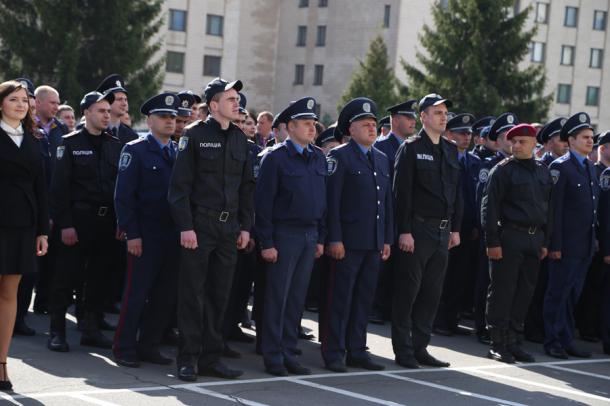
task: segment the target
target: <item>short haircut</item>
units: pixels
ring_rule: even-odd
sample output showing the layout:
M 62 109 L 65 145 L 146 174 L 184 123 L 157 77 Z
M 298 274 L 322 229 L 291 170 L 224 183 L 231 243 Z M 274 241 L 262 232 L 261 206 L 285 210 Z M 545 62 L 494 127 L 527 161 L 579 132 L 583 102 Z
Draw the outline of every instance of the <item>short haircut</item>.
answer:
M 54 94 L 58 96 L 59 98 L 59 94 L 57 90 L 50 86 L 46 85 L 42 85 L 38 87 L 37 87 L 34 92 L 35 98 L 40 98 L 38 97 L 44 98 L 49 94 Z
M 66 111 L 70 111 L 74 113 L 74 109 L 70 106 L 66 104 L 63 104 L 58 107 L 57 115 L 59 116 L 62 112 Z
M 256 121 L 258 122 L 262 117 L 264 117 L 271 122 L 273 121 L 274 117 L 272 113 L 268 111 L 264 111 L 260 113 L 259 113 Z

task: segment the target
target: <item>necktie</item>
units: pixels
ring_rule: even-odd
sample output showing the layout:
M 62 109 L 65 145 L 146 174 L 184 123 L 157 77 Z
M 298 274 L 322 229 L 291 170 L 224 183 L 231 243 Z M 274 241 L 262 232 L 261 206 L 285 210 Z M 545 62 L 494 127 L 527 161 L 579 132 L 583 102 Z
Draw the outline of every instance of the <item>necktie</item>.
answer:
M 372 167 L 373 166 L 374 168 L 374 164 L 372 152 L 370 150 L 368 151 L 367 151 L 366 155 L 368 160 Z
M 306 147 L 303 151 L 303 155 L 306 161 L 308 160 L 310 154 L 309 153 L 308 149 Z
M 163 155 L 166 160 L 171 163 L 172 161 L 173 163 L 173 156 L 172 152 L 169 147 L 170 146 L 164 146 L 163 149 Z

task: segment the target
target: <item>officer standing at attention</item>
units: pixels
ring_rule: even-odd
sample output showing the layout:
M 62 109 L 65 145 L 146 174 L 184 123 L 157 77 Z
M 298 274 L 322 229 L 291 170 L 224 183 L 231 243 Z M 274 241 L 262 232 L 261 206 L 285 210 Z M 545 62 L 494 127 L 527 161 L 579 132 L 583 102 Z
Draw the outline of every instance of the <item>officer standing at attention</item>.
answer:
M 568 152 L 568 144 L 560 138 L 560 132 L 567 119 L 561 117 L 553 120 L 548 123 L 538 132 L 537 139 L 540 144 L 544 145 L 546 151 L 540 159 L 540 161 L 548 167 L 556 159 Z
M 128 114 L 129 109 L 127 89 L 124 86 L 124 79 L 118 74 L 111 74 L 104 79 L 98 86 L 97 91 L 101 93 L 112 93 L 114 96 L 114 101 L 111 105 L 111 118 L 109 127 L 109 131 L 124 144 L 138 138 L 138 134 L 131 128 L 121 122 L 121 117 L 126 114 Z
M 239 377 L 243 372 L 230 369 L 219 360 L 224 348 L 222 329 L 237 259 L 237 249 L 243 249 L 248 245 L 253 218 L 252 199 L 254 188 L 252 165 L 248 160 L 248 145 L 245 134 L 230 122 L 239 118 L 239 93 L 243 84 L 238 80 L 230 83 L 217 77 L 206 85 L 204 93 L 210 114 L 205 121 L 197 121 L 187 127 L 179 143 L 179 151 L 171 178 L 168 197 L 171 212 L 180 232 L 181 260 L 178 287 L 178 323 L 181 339 L 177 360 L 178 376 L 180 380 L 195 381 L 198 373 L 228 379 Z
M 192 122 L 191 118 L 192 114 L 192 107 L 195 103 L 195 95 L 190 91 L 182 91 L 177 94 L 180 104 L 178 108 L 176 117 L 175 118 L 175 130 L 173 135 L 172 133 L 172 141 L 178 142 L 184 131 L 185 126 Z
M 494 155 L 496 151 L 496 147 L 495 142 L 489 140 L 488 136 L 489 131 L 482 132 L 484 128 L 490 128 L 495 121 L 495 116 L 486 116 L 474 122 L 472 126 L 473 137 L 475 146 L 472 152 L 482 161 L 485 159 Z
M 390 257 L 390 245 L 393 240 L 393 203 L 389 161 L 385 154 L 373 147 L 376 137 L 376 105 L 372 100 L 362 97 L 351 100 L 345 105 L 339 115 L 336 131 L 350 136 L 349 142 L 330 151 L 327 159 L 329 174 L 327 189 L 327 252 L 336 262 L 330 273 L 327 296 L 325 324 L 321 329 L 325 332 L 322 342 L 322 356 L 328 369 L 335 372 L 347 372 L 344 359 L 347 351 L 347 365 L 372 370 L 383 370 L 383 366 L 372 361 L 366 349 L 367 323 L 375 291 L 371 289 L 376 285 L 380 263 Z
M 473 115 L 465 113 L 457 115 L 448 121 L 445 136 L 457 146 L 460 169 L 460 182 L 464 203 L 463 217 L 460 232 L 460 245 L 452 249 L 449 253 L 449 257 L 442 295 L 434 326 L 434 333 L 449 336 L 454 334 L 469 335 L 471 331 L 458 326 L 463 302 L 473 302 L 465 297 L 472 298 L 474 291 L 473 287 L 478 267 L 479 227 L 476 214 L 475 189 L 480 163 L 480 159 L 473 153 L 468 151 L 472 136 Z
M 167 194 L 170 177 L 178 146 L 169 138 L 174 134 L 175 120 L 179 107 L 183 107 L 178 96 L 172 93 L 162 93 L 147 100 L 141 107 L 140 112 L 147 116 L 147 124 L 151 131 L 148 135 L 125 145 L 121 154 L 115 196 L 115 205 L 119 227 L 125 231 L 128 253 L 130 257 L 126 285 L 124 290 L 118 326 L 114 338 L 113 351 L 117 364 L 129 367 L 138 367 L 141 360 L 165 366 L 173 361 L 160 355 L 159 349 L 164 329 L 170 321 L 175 306 L 176 286 L 175 272 L 179 251 L 179 237 L 177 229 L 170 215 Z
M 51 351 L 67 352 L 69 348 L 66 338 L 65 314 L 70 301 L 75 280 L 84 280 L 83 304 L 85 312 L 81 344 L 103 348 L 112 348 L 112 342 L 101 333 L 99 326 L 99 316 L 102 312 L 105 295 L 108 290 L 107 275 L 111 262 L 108 255 L 115 247 L 116 221 L 113 202 L 121 145 L 119 140 L 106 131 L 110 118 L 110 105 L 115 97 L 112 92 L 104 94 L 94 91 L 86 94 L 81 101 L 80 108 L 86 119 L 84 127 L 63 137 L 62 144 L 57 148 L 55 170 L 52 182 L 50 197 L 52 217 L 60 233 L 61 243 L 58 248 L 49 306 L 50 320 L 50 335 L 47 345 Z
M 380 139 L 386 136 L 390 132 L 391 126 L 390 116 L 388 115 L 389 116 L 385 116 L 378 121 L 377 130 L 378 134 L 378 138 Z
M 550 205 L 552 186 L 551 176 L 547 167 L 533 158 L 533 152 L 536 145 L 536 129 L 528 124 L 520 124 L 510 129 L 506 134 L 506 139 L 512 142 L 513 156 L 502 161 L 491 170 L 481 208 L 481 213 L 488 256 L 490 260 L 490 281 L 486 317 L 491 337 L 491 347 L 488 354 L 489 358 L 508 363 L 521 362 L 534 362 L 535 358 L 521 349 L 517 336 L 523 332 L 524 323 L 531 297 L 534 291 L 541 259 L 546 257 L 551 224 L 551 214 Z
M 603 278 L 601 284 L 602 301 L 601 306 L 601 337 L 604 355 L 610 355 L 610 168 L 606 168 L 602 173 L 600 177 L 599 221 L 599 254 L 602 258 L 603 265 Z
M 403 143 L 397 152 L 393 187 L 395 198 L 396 220 L 399 237 L 398 242 L 399 251 L 395 263 L 395 290 L 392 313 L 392 342 L 397 364 L 409 368 L 418 368 L 420 364 L 439 367 L 449 366 L 449 363 L 438 360 L 428 353 L 427 348 L 430 341 L 432 327 L 440 297 L 448 258 L 448 250 L 460 243 L 459 235 L 463 205 L 459 179 L 458 151 L 455 145 L 441 136 L 447 125 L 447 109 L 452 103 L 437 94 L 428 94 L 419 101 L 420 118 L 423 126 L 418 135 Z
M 554 188 L 552 201 L 553 211 L 553 226 L 549 251 L 549 278 L 544 303 L 545 340 L 544 344 L 545 352 L 550 356 L 566 360 L 569 355 L 580 358 L 591 357 L 590 353 L 575 347 L 573 343 L 574 325 L 574 310 L 580 296 L 595 247 L 595 228 L 599 187 L 593 165 L 587 158 L 593 147 L 593 131 L 588 114 L 580 112 L 570 117 L 564 125 L 560 133 L 561 139 L 569 143 L 569 153 L 554 161 L 550 167 Z
M 262 258 L 266 261 L 266 287 L 264 301 L 262 343 L 261 347 L 266 371 L 272 375 L 285 376 L 289 372 L 293 374 L 309 374 L 310 370 L 300 365 L 296 358 L 296 353 L 300 322 L 314 260 L 322 255 L 325 240 L 326 182 L 327 169 L 325 156 L 319 148 L 312 146 L 316 134 L 315 125 L 317 118 L 314 112 L 316 104 L 313 98 L 305 97 L 288 106 L 281 114 L 287 123 L 288 139 L 270 148 L 262 159 L 255 192 L 256 233 L 261 249 Z

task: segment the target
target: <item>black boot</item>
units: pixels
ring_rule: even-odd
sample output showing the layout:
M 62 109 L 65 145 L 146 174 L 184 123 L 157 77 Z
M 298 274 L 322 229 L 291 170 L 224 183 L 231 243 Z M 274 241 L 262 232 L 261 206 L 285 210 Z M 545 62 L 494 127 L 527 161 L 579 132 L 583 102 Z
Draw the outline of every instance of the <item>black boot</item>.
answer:
M 83 325 L 83 330 L 80 343 L 81 345 L 101 348 L 106 349 L 111 349 L 113 342 L 102 333 L 99 327 L 99 316 L 94 312 L 86 312 L 84 316 Z
M 503 329 L 494 328 L 490 328 L 491 343 L 490 348 L 488 354 L 488 358 L 507 363 L 515 363 L 515 357 L 510 353 L 506 347 L 505 337 L 505 333 Z
M 66 330 L 65 313 L 53 313 L 50 317 L 50 331 L 49 338 L 47 344 L 47 348 L 52 351 L 61 352 L 68 352 L 69 348 L 68 344 L 66 340 Z
M 505 335 L 506 343 L 508 351 L 512 354 L 516 361 L 527 363 L 535 362 L 534 357 L 530 354 L 526 352 L 521 348 L 521 344 L 518 339 L 517 333 L 513 329 L 509 328 L 510 329 L 505 330 Z

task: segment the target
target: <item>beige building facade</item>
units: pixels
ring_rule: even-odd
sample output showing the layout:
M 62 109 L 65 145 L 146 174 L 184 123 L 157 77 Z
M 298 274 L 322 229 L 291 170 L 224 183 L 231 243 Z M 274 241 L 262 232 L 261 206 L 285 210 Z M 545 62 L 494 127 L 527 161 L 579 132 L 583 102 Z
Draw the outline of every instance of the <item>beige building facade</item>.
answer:
M 401 58 L 416 65 L 416 51 L 423 51 L 417 37 L 424 24 L 432 24 L 431 10 L 437 0 L 168 0 L 164 3 L 166 18 L 163 51 L 166 57 L 166 73 L 163 89 L 173 91 L 189 89 L 201 94 L 204 84 L 218 75 L 228 79 L 238 78 L 244 81 L 249 110 L 278 112 L 291 101 L 307 95 L 315 97 L 320 105 L 320 117 L 335 120 L 337 103 L 354 70 L 365 55 L 371 40 L 380 34 L 388 45 L 390 61 L 400 81 L 407 79 L 400 63 Z M 527 25 L 539 27 L 524 65 L 544 64 L 548 77 L 546 93 L 554 96 L 548 119 L 586 111 L 600 130 L 610 129 L 610 58 L 606 45 L 610 40 L 607 22 L 610 0 L 522 0 L 516 2 L 516 8 L 533 7 Z

